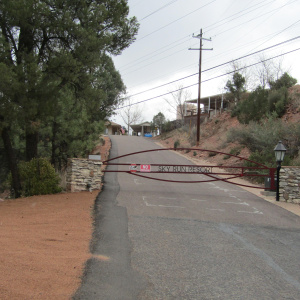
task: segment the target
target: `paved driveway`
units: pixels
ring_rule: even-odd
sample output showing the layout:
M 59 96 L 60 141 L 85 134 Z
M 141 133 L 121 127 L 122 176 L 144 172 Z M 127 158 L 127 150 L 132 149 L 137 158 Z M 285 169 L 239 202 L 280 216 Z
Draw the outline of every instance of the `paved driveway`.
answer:
M 221 182 L 214 182 L 198 184 L 188 184 L 168 183 L 146 179 L 123 173 L 106 173 L 105 178 L 105 188 L 98 198 L 96 206 L 96 225 L 92 250 L 94 254 L 108 259 L 92 259 L 87 264 L 86 274 L 82 286 L 74 298 L 79 299 L 300 299 L 300 218 L 236 186 Z M 150 140 L 138 137 L 113 136 L 111 157 L 136 151 L 159 148 Z M 159 151 L 119 159 L 119 162 L 139 163 L 192 164 L 184 158 L 170 151 Z M 195 177 L 202 178 L 206 175 L 185 175 Z M 179 175 L 165 174 L 174 178 Z

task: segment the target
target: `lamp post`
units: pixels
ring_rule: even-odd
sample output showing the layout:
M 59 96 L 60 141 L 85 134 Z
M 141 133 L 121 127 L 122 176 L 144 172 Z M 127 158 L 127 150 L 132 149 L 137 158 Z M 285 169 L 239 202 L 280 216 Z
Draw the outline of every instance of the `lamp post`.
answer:
M 279 201 L 279 173 L 281 168 L 281 164 L 284 158 L 286 150 L 285 146 L 283 145 L 281 141 L 280 140 L 274 149 L 277 165 L 277 182 L 276 197 L 276 201 Z

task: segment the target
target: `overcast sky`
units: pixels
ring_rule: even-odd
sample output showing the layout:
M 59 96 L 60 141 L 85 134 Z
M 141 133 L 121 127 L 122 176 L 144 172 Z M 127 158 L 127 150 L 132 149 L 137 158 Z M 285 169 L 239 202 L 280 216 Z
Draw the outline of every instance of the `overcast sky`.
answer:
M 182 86 L 195 85 L 187 89 L 193 99 L 197 98 L 198 90 L 199 51 L 187 49 L 191 48 L 199 48 L 199 39 L 192 37 L 199 34 L 202 27 L 204 38 L 211 38 L 211 41 L 203 41 L 203 48 L 214 48 L 203 52 L 202 61 L 202 72 L 201 97 L 223 93 L 225 84 L 230 75 L 213 78 L 222 75 L 231 70 L 230 65 L 216 66 L 291 39 L 295 39 L 238 61 L 243 66 L 258 62 L 262 55 L 267 59 L 300 48 L 300 0 L 150 0 L 129 0 L 130 16 L 136 16 L 140 24 L 140 28 L 135 42 L 119 56 L 113 58 L 127 88 L 127 95 L 131 97 L 131 103 L 145 101 L 137 106 L 143 110 L 143 121 L 152 121 L 153 116 L 162 111 L 169 120 L 175 119 L 175 114 L 169 111 L 169 107 L 164 99 L 171 97 L 167 95 L 149 101 L 145 100 L 165 94 Z M 300 49 L 290 54 L 284 54 L 281 67 L 300 82 Z M 158 88 L 157 87 L 193 74 L 197 74 L 180 81 Z M 119 115 L 111 117 L 112 121 L 125 125 Z M 256 72 L 257 66 L 247 70 L 252 74 Z M 208 72 L 204 70 L 214 68 Z M 117 110 L 118 115 L 122 110 Z

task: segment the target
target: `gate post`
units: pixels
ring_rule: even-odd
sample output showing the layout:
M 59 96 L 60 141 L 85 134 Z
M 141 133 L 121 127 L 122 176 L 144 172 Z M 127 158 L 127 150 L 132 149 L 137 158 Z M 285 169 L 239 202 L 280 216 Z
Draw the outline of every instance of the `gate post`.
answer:
M 276 168 L 270 168 L 269 171 L 269 176 L 271 179 L 271 184 L 270 189 L 272 190 L 276 190 L 275 179 L 275 174 Z

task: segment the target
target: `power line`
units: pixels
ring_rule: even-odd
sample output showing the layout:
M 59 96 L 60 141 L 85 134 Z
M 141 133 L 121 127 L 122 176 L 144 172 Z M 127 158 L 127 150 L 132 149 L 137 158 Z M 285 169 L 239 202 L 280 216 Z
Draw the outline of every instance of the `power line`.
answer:
M 131 65 L 127 68 L 135 67 L 133 66 L 138 65 L 143 62 L 148 60 L 149 59 L 168 51 L 185 42 L 186 41 L 183 41 L 173 47 L 172 47 L 160 52 L 157 52 L 160 50 L 154 51 L 158 53 L 147 58 L 139 62 L 136 60 L 134 64 L 129 63 L 122 67 L 124 67 L 128 65 Z M 298 0 L 293 1 L 273 10 L 270 11 L 252 19 L 238 25 L 237 26 L 240 26 L 246 23 L 250 22 L 267 14 L 271 13 L 280 9 L 285 6 L 293 3 Z M 153 64 L 153 62 L 142 66 L 138 68 L 127 72 L 125 75 L 135 72 L 148 66 Z M 298 20 L 297 22 L 286 28 L 280 32 L 275 35 L 277 35 L 299 22 Z M 184 50 L 185 49 L 183 49 L 166 56 L 168 57 Z M 224 31 L 219 33 L 213 36 L 216 36 L 222 33 L 227 32 L 229 31 L 227 30 Z M 167 57 L 164 57 L 157 60 L 154 62 L 160 61 L 166 58 Z M 139 60 L 152 54 L 154 53 L 151 53 L 140 58 Z M 231 28 L 229 30 L 236 28 L 236 26 Z M 170 45 L 176 43 L 177 41 L 175 42 L 168 45 Z M 221 25 L 214 27 L 216 28 L 220 26 L 222 26 Z M 186 38 L 187 37 L 180 39 L 181 40 Z M 261 45 L 267 42 L 267 41 L 261 44 Z M 161 48 L 162 49 L 166 47 L 168 46 Z
M 241 68 L 237 69 L 233 71 L 228 72 L 224 74 L 220 75 L 214 77 L 203 81 L 204 82 L 210 81 L 217 78 L 234 73 L 242 70 L 256 65 L 273 59 L 289 54 L 294 52 L 300 50 L 300 48 L 298 48 L 293 50 L 292 50 L 267 59 L 259 61 L 259 62 L 251 64 L 252 65 L 245 66 Z
M 173 81 L 160 85 L 156 87 L 154 87 L 144 91 L 136 93 L 136 94 L 131 95 L 131 97 L 147 92 L 152 90 L 157 89 L 170 84 L 186 79 L 193 76 L 198 75 L 198 72 L 187 76 Z
M 151 35 L 161 30 L 178 21 L 194 13 L 203 8 L 216 1 L 217 0 L 212 0 L 212 1 L 202 6 L 195 10 L 194 10 L 191 12 L 169 23 L 146 35 L 137 40 L 136 42 L 138 42 Z
M 260 23 L 256 23 L 256 26 L 255 27 L 251 27 L 251 28 L 246 34 L 243 30 L 242 35 L 244 37 L 246 37 L 247 36 L 254 31 L 254 29 L 258 28 L 259 26 L 261 29 L 261 25 L 266 22 L 269 18 L 273 17 L 273 16 L 279 12 L 276 11 L 274 12 L 268 16 L 269 17 L 263 18 L 263 19 Z M 263 44 L 265 43 L 263 43 L 258 46 L 254 48 L 251 51 L 247 52 L 250 53 Z M 239 36 L 234 43 L 235 44 L 241 37 Z M 273 34 L 269 35 L 272 36 L 273 36 Z M 265 39 L 265 38 L 266 37 L 262 38 Z M 268 37 L 267 35 L 266 38 Z M 250 44 L 252 44 L 251 42 Z
M 121 69 L 122 72 L 126 71 L 126 70 L 139 65 L 143 63 L 144 62 L 149 62 L 149 60 L 171 50 L 181 45 L 181 44 L 185 44 L 190 38 L 190 36 L 187 38 L 189 38 L 188 40 L 186 39 L 183 41 L 174 45 L 174 46 L 168 48 L 162 51 L 155 54 L 154 53 L 158 51 L 154 51 L 154 52 L 144 56 L 139 59 L 141 61 L 137 61 L 134 63 L 128 63 L 125 68 L 126 69 Z M 181 51 L 186 50 L 186 45 L 185 47 L 180 49 L 173 53 L 168 55 L 167 57 L 171 55 L 175 54 Z M 148 66 L 146 65 L 141 66 L 143 67 L 139 67 L 136 69 L 129 71 L 125 74 L 127 74 L 130 72 L 134 72 L 142 68 Z M 165 58 L 165 57 L 154 60 L 153 62 L 156 62 L 161 60 Z M 147 57 L 145 59 L 141 60 L 140 59 L 145 58 L 143 57 Z M 150 56 L 151 55 L 153 56 Z M 128 65 L 130 66 L 127 66 Z
M 290 5 L 290 4 L 295 2 L 299 0 L 294 0 L 293 2 L 285 4 L 280 7 L 267 12 L 260 15 L 256 17 L 246 21 L 229 29 L 223 30 L 223 31 L 216 34 L 214 35 L 216 36 L 224 33 L 230 31 L 228 30 L 234 29 L 245 24 L 257 19 L 267 14 L 271 13 L 280 9 L 284 7 L 285 6 Z
M 300 18 L 299 20 L 295 22 L 291 25 L 287 27 L 272 37 L 266 41 L 256 47 L 252 49 L 252 52 L 255 48 L 259 47 L 264 44 L 271 40 L 275 37 L 283 32 L 288 29 L 292 27 L 296 24 L 300 22 Z
M 206 82 L 225 76 L 244 69 L 251 67 L 269 60 L 286 55 L 294 52 L 300 50 L 300 48 L 298 48 L 278 55 L 271 58 L 266 59 L 252 64 L 248 66 L 243 67 L 239 69 L 222 74 L 208 79 L 202 81 L 202 82 Z M 193 86 L 198 85 L 198 81 L 197 83 L 186 86 L 173 91 L 169 92 L 153 97 L 143 100 L 139 101 L 129 105 L 126 105 L 115 109 L 117 110 L 131 106 L 139 104 L 152 100 L 171 94 L 175 92 L 176 92 L 189 88 Z
M 265 38 L 273 35 L 271 34 L 261 38 L 260 38 L 254 41 L 249 42 L 243 45 L 238 47 L 234 47 L 226 51 L 212 57 L 207 59 L 207 62 L 209 62 L 216 59 L 218 57 L 222 56 L 228 52 L 233 53 L 233 51 L 247 47 L 252 44 L 256 42 L 256 41 L 260 41 Z M 184 69 L 190 68 L 191 67 L 196 65 L 193 63 L 176 70 L 176 71 L 180 71 Z M 134 86 L 129 88 L 132 89 L 138 87 L 138 86 L 146 83 L 149 81 L 145 81 L 138 84 Z M 155 79 L 160 79 L 170 75 L 167 73 L 162 76 L 154 78 Z
M 257 51 L 240 57 L 226 62 L 210 68 L 204 70 L 201 72 L 206 72 L 220 67 L 235 61 L 251 56 L 270 49 L 284 44 L 295 40 L 300 38 L 300 36 L 298 36 L 293 38 L 282 42 Z M 198 73 L 198 72 L 187 76 L 171 81 L 161 85 L 157 86 L 135 94 L 131 95 L 132 97 L 149 91 L 160 88 L 167 85 L 186 79 L 199 74 Z
M 126 68 L 129 64 L 129 67 L 139 64 L 148 59 L 154 57 L 163 53 L 176 47 L 181 44 L 185 43 L 187 38 L 190 39 L 190 35 L 186 36 L 185 36 L 167 45 L 162 47 L 161 48 L 151 52 L 151 53 L 144 55 L 134 60 L 135 63 L 129 62 L 118 68 L 121 69 L 125 68 L 125 70 L 128 68 Z M 172 45 L 174 44 L 176 45 L 169 48 L 166 47 L 168 47 Z M 167 48 L 167 49 L 160 52 L 159 51 L 166 48 Z M 138 61 L 142 59 L 143 59 L 142 61 L 138 62 Z M 183 40 L 185 41 L 182 41 Z M 157 52 L 159 53 L 156 53 Z
M 162 57 L 159 59 L 155 60 L 155 62 L 157 62 L 163 60 L 172 56 L 176 54 L 186 50 L 186 46 L 185 48 L 183 48 L 172 53 L 167 55 L 167 56 Z M 122 74 L 125 75 L 135 72 L 148 66 L 153 64 L 153 62 L 149 62 L 151 63 L 148 63 L 144 65 L 133 70 L 129 71 L 125 73 Z M 143 61 L 148 61 L 148 59 L 146 59 Z M 138 63 L 139 64 L 142 62 Z M 156 54 L 155 56 L 157 56 Z
M 141 21 L 149 17 L 163 9 L 178 1 L 179 0 L 172 0 L 172 1 L 164 5 L 151 13 L 144 17 L 139 21 Z
M 155 32 L 160 31 L 158 30 L 162 29 L 171 24 L 199 10 L 207 5 L 208 5 L 215 1 L 213 1 L 193 11 L 182 17 L 177 19 L 174 21 L 170 23 L 165 26 L 162 27 L 155 31 L 148 34 L 147 36 L 152 34 Z M 212 24 L 207 27 L 208 28 L 225 20 L 231 17 L 235 16 L 235 15 L 247 10 L 255 6 L 257 6 L 257 4 L 252 6 L 247 9 L 245 9 L 226 18 L 225 18 L 222 20 Z M 145 38 L 146 36 L 141 37 L 143 38 L 137 40 L 136 42 L 138 42 L 140 40 Z M 168 45 L 166 46 L 161 48 L 156 51 L 158 51 L 168 46 Z M 183 38 L 180 39 L 174 42 L 175 44 L 178 41 L 182 40 Z M 216 28 L 223 25 L 222 23 L 221 25 L 214 27 Z M 270 3 L 270 2 L 266 4 L 266 5 Z M 121 69 L 123 67 L 122 65 Z M 263 6 L 259 7 L 260 8 Z M 268 0 L 264 0 L 266 1 Z M 147 54 L 146 56 L 148 56 Z M 144 55 L 143 57 L 145 57 Z
M 213 27 L 212 28 L 208 30 L 206 28 L 206 33 L 221 26 L 223 26 L 228 23 L 233 21 L 234 20 L 246 15 L 269 4 L 272 2 L 274 2 L 274 0 L 273 0 L 266 3 L 250 11 L 247 10 L 251 9 L 253 7 L 254 7 L 258 5 L 262 3 L 260 3 L 256 4 L 240 11 L 230 16 L 225 18 L 222 20 L 216 22 L 206 27 L 207 28 Z M 226 22 L 221 24 L 214 27 L 211 26 L 213 26 L 224 21 L 226 20 Z M 239 15 L 239 14 L 243 13 L 244 11 L 245 13 L 241 15 Z M 238 16 L 234 18 L 232 17 L 236 16 L 237 14 Z M 263 1 L 266 2 L 267 0 Z M 226 19 L 230 19 L 231 20 L 229 20 Z M 247 12 L 245 11 L 249 11 Z M 231 19 L 229 18 L 233 18 Z
M 134 60 L 134 64 L 133 65 L 136 65 L 148 59 L 145 59 L 139 62 L 136 62 L 146 57 L 151 56 L 150 58 L 156 56 L 157 56 L 167 51 L 167 50 L 160 52 L 159 51 L 175 43 L 187 38 L 187 36 L 180 38 L 180 39 L 157 50 L 141 57 Z M 198 10 L 209 4 L 211 4 L 213 1 L 209 3 L 184 16 L 162 27 L 155 31 L 148 34 L 148 35 L 144 36 L 136 41 L 137 42 L 142 39 L 143 39 L 152 34 L 181 19 Z M 211 27 L 227 19 L 231 18 L 260 4 L 262 3 L 260 3 L 249 7 L 249 8 L 240 11 L 220 21 L 214 23 L 206 27 L 206 29 Z M 235 18 L 230 20 L 225 23 L 216 26 L 206 31 L 207 32 L 213 29 L 215 29 L 221 26 L 223 26 L 227 23 L 237 18 L 239 18 L 239 16 Z M 268 2 L 253 10 L 242 15 L 240 16 L 244 16 L 244 15 L 252 12 L 264 6 L 269 4 L 275 0 L 271 0 L 273 1 Z M 130 62 L 120 67 L 120 70 L 128 65 L 132 67 L 132 63 Z M 264 14 L 257 17 L 250 20 L 251 21 L 252 21 L 264 15 Z M 241 24 L 237 26 L 241 26 L 242 25 L 250 21 L 247 21 L 245 23 L 241 23 Z M 274 11 L 273 9 L 272 11 L 265 13 L 266 14 L 267 14 Z M 170 50 L 177 46 L 175 46 L 170 48 L 168 49 Z M 153 55 L 154 52 L 158 52 L 157 54 Z M 283 6 L 288 5 L 291 3 L 288 3 Z M 228 30 L 230 30 L 234 29 L 235 27 L 232 28 Z M 279 9 L 283 7 L 282 5 Z M 227 30 L 226 30 L 227 33 L 229 31 Z M 296 0 L 293 2 L 298 1 Z M 217 35 L 220 34 L 219 32 Z M 180 42 L 178 45 L 181 44 Z M 138 70 L 141 68 L 137 69 Z

